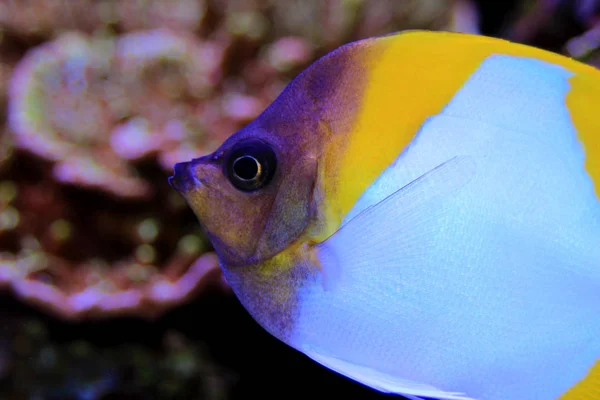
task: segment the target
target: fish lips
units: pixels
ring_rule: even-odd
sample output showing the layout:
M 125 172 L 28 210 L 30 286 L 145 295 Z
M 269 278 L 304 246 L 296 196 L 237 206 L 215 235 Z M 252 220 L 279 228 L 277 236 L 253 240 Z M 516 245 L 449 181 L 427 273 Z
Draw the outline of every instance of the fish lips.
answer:
M 201 184 L 197 178 L 194 170 L 197 163 L 196 159 L 191 161 L 176 163 L 174 167 L 174 175 L 168 178 L 169 185 L 180 193 L 184 194 L 198 187 Z
M 182 194 L 185 194 L 198 189 L 211 187 L 208 184 L 208 177 L 213 175 L 215 168 L 219 169 L 220 168 L 214 157 L 210 155 L 192 159 L 191 161 L 176 163 L 174 167 L 174 175 L 168 178 L 168 181 L 172 188 Z

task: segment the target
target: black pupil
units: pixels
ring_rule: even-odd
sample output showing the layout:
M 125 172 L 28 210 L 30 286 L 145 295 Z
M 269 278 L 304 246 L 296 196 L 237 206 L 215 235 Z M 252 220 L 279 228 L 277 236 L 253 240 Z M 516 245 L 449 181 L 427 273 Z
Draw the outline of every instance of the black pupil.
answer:
M 259 164 L 257 160 L 253 157 L 249 156 L 242 156 L 234 161 L 233 170 L 238 177 L 243 180 L 253 180 L 259 177 L 260 170 Z
M 269 144 L 260 140 L 246 140 L 233 147 L 225 157 L 224 168 L 224 173 L 227 177 L 233 186 L 240 190 L 251 192 L 262 188 L 269 184 L 273 177 L 277 168 L 277 158 L 273 149 Z

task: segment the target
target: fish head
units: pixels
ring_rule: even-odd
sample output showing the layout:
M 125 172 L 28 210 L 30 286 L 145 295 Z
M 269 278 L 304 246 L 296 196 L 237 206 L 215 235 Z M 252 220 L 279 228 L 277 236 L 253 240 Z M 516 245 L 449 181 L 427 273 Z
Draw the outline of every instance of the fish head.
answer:
M 229 266 L 255 264 L 271 258 L 300 236 L 309 223 L 312 214 L 311 205 L 317 174 L 318 160 L 311 148 L 311 142 L 303 139 L 303 133 L 284 135 L 273 132 L 273 128 L 251 124 L 230 137 L 214 153 L 175 165 L 175 172 L 169 182 L 185 199 L 196 215 L 209 237 L 222 263 Z M 275 129 L 284 130 L 286 126 L 280 126 Z

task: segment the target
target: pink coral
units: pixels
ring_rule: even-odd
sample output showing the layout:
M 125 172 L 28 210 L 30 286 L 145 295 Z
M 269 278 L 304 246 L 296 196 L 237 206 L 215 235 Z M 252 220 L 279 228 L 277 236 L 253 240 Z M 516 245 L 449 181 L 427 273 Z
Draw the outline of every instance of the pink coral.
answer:
M 65 318 L 103 317 L 118 314 L 155 315 L 188 299 L 208 283 L 220 282 L 216 256 L 211 252 L 203 236 L 190 230 L 198 228 L 191 213 L 175 192 L 156 189 L 167 186 L 166 177 L 184 149 L 189 157 L 216 148 L 222 139 L 239 126 L 234 123 L 208 133 L 200 125 L 212 122 L 207 105 L 218 101 L 209 98 L 221 79 L 222 48 L 214 42 L 201 42 L 190 35 L 163 30 L 127 34 L 119 37 L 87 36 L 75 33 L 68 33 L 29 51 L 17 64 L 9 84 L 8 119 L 11 134 L 0 139 L 12 139 L 21 151 L 0 175 L 0 189 L 4 186 L 4 203 L 0 198 L 0 284 L 10 287 L 17 296 Z M 157 159 L 163 166 L 161 182 L 149 182 L 144 174 L 144 160 Z M 47 160 L 43 168 L 30 170 L 22 166 L 31 163 L 31 155 Z M 219 120 L 228 121 L 219 107 Z M 129 203 L 119 203 L 119 198 L 126 199 Z
M 118 196 L 137 197 L 148 195 L 150 189 L 149 185 L 136 177 L 136 172 L 122 160 L 107 153 L 107 136 L 116 118 L 111 112 L 109 101 L 105 94 L 108 85 L 105 80 L 110 71 L 110 61 L 102 51 L 104 43 L 96 43 L 79 34 L 66 34 L 29 52 L 16 67 L 10 86 L 9 121 L 16 145 L 55 163 L 55 175 L 58 180 L 101 188 Z M 66 171 L 74 164 L 83 168 Z M 121 185 L 122 178 L 132 185 Z
M 115 215 L 115 204 L 104 200 L 90 198 L 73 209 L 68 204 L 71 194 L 43 178 L 36 183 L 31 183 L 0 180 L 0 240 L 5 248 L 0 251 L 0 285 L 9 287 L 20 298 L 64 318 L 77 319 L 125 314 L 152 317 L 173 306 L 184 302 L 208 284 L 220 284 L 217 258 L 209 249 L 203 236 L 193 232 L 178 238 L 185 229 L 187 218 L 175 217 L 182 210 L 177 202 L 166 203 L 159 198 L 154 199 L 164 215 L 152 218 L 148 205 L 139 207 L 144 212 L 140 215 L 130 215 L 123 209 L 120 215 Z M 14 168 L 10 173 L 17 178 L 26 176 Z
M 205 124 L 204 115 L 197 113 L 199 101 L 211 94 L 220 79 L 223 49 L 215 43 L 198 41 L 190 36 L 163 30 L 130 33 L 118 38 L 90 38 L 77 34 L 66 34 L 31 51 L 18 64 L 11 83 L 9 111 L 9 122 L 17 145 L 55 163 L 55 177 L 62 182 L 97 188 L 117 196 L 138 198 L 149 196 L 151 189 L 139 176 L 134 165 L 129 162 L 162 152 L 160 159 L 171 161 L 173 152 L 181 155 L 181 147 L 193 148 L 197 152 L 207 152 L 216 147 L 226 134 L 216 135 L 209 141 L 203 132 Z M 252 114 L 241 119 L 246 120 L 259 112 L 263 104 L 254 104 Z M 164 164 L 168 171 L 173 164 Z

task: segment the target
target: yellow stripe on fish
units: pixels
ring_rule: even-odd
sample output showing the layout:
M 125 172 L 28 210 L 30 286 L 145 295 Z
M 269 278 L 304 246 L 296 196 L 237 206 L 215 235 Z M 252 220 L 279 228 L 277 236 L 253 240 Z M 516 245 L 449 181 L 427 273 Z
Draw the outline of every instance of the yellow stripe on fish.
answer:
M 598 361 L 590 370 L 587 376 L 574 386 L 559 399 L 561 400 L 571 400 L 600 399 L 600 361 Z
M 566 103 L 572 118 L 573 123 L 577 130 L 578 137 L 583 144 L 586 156 L 585 167 L 594 184 L 596 194 L 600 199 L 600 114 L 597 109 L 600 102 L 600 83 L 597 71 L 592 74 L 588 74 L 581 72 L 570 79 L 571 89 L 567 95 Z M 583 380 L 568 391 L 560 400 L 600 399 L 600 359 Z
M 571 84 L 571 89 L 567 95 L 566 104 L 572 117 L 572 121 L 577 131 L 578 138 L 582 142 L 586 156 L 585 163 L 585 168 L 590 176 L 594 185 L 596 194 L 600 199 L 600 112 L 597 110 L 600 103 L 600 82 L 598 79 L 599 72 L 595 69 L 593 73 L 577 72 L 569 81 Z

